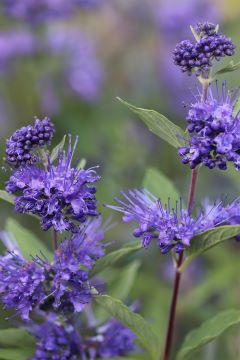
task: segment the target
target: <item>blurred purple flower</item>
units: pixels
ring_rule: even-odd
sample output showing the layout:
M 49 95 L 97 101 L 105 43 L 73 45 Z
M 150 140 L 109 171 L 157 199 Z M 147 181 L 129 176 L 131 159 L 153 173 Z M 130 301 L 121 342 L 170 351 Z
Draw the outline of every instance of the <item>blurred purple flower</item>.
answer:
M 68 84 L 74 93 L 81 97 L 86 101 L 90 102 L 96 100 L 99 96 L 101 92 L 104 74 L 103 68 L 101 63 L 97 56 L 94 42 L 89 38 L 77 27 L 68 27 L 61 25 L 50 27 L 47 37 L 47 41 L 49 50 L 52 54 L 64 57 L 65 77 Z
M 19 57 L 23 57 L 31 55 L 35 53 L 38 47 L 36 38 L 31 32 L 26 29 L 14 28 L 14 29 L 2 31 L 0 33 L 0 72 L 6 71 L 9 65 L 9 63 Z
M 4 0 L 4 6 L 6 14 L 20 19 L 27 20 L 33 22 L 37 22 L 46 21 L 50 19 L 54 19 L 65 18 L 71 15 L 73 15 L 76 10 L 83 8 L 87 9 L 90 8 L 94 8 L 100 5 L 104 0 L 43 0 Z

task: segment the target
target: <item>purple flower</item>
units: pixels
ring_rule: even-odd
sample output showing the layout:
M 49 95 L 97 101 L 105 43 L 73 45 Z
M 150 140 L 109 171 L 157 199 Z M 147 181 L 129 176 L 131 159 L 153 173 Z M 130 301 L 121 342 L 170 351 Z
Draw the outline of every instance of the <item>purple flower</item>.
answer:
M 43 269 L 38 266 L 34 261 L 27 261 L 20 256 L 13 253 L 5 256 L 0 256 L 0 298 L 6 308 L 15 308 L 18 314 L 25 320 L 29 320 L 29 314 L 35 306 L 41 304 L 45 297 L 43 288 L 43 284 L 46 278 Z
M 64 326 L 58 322 L 47 321 L 40 325 L 36 325 L 33 330 L 36 337 L 37 338 L 36 351 L 34 356 L 29 359 L 34 360 L 48 360 L 52 359 L 61 360 L 76 360 L 80 358 L 81 352 L 81 339 L 79 335 L 72 325 L 66 325 Z
M 15 199 L 15 208 L 17 212 L 26 213 L 30 212 L 40 217 L 42 228 L 47 231 L 51 226 L 57 231 L 62 231 L 69 230 L 73 231 L 77 230 L 77 223 L 86 221 L 88 216 L 94 216 L 98 215 L 96 208 L 96 199 L 95 195 L 96 189 L 92 184 L 100 179 L 92 168 L 88 170 L 73 168 L 71 164 L 74 153 L 77 143 L 77 138 L 72 150 L 71 142 L 71 138 L 69 135 L 69 145 L 67 151 L 60 154 L 56 166 L 49 161 L 46 171 L 34 165 L 24 165 L 17 169 L 10 178 L 6 185 L 6 191 L 17 195 Z
M 54 297 L 54 308 L 60 308 L 63 312 L 68 311 L 82 311 L 86 304 L 89 303 L 92 297 L 91 290 L 91 285 L 89 281 L 89 270 L 94 266 L 95 262 L 105 254 L 104 247 L 101 242 L 104 237 L 104 231 L 101 225 L 101 218 L 97 218 L 90 222 L 78 233 L 72 236 L 72 238 L 65 240 L 59 247 L 55 253 L 53 265 L 54 278 L 51 292 Z
M 234 164 L 236 169 L 239 170 L 240 131 L 240 118 L 238 114 L 234 117 L 233 114 L 237 92 L 232 96 L 230 92 L 225 90 L 225 83 L 223 83 L 222 94 L 216 98 L 214 98 L 211 90 L 209 91 L 209 95 L 206 101 L 204 103 L 201 99 L 190 106 L 187 118 L 187 129 L 190 134 L 190 139 L 187 146 L 179 148 L 178 152 L 181 157 L 184 164 L 189 164 L 191 168 L 194 168 L 201 163 L 211 169 L 217 167 L 223 170 L 227 170 L 227 161 L 232 161 Z
M 23 164 L 37 162 L 38 158 L 33 152 L 34 149 L 39 148 L 51 143 L 54 131 L 54 126 L 49 118 L 45 117 L 42 121 L 37 118 L 36 117 L 34 125 L 29 125 L 16 130 L 6 142 L 6 151 L 7 159 L 8 163 L 16 167 L 18 167 Z
M 20 28 L 16 28 L 14 29 L 8 30 L 0 32 L 0 72 L 5 71 L 8 67 L 10 62 L 17 58 L 27 56 L 32 54 L 36 52 L 37 48 L 37 44 L 36 39 L 33 34 L 26 29 Z
M 232 56 L 235 51 L 235 46 L 232 42 L 232 40 L 221 33 L 217 33 L 217 28 L 215 25 L 215 32 L 213 29 L 213 24 L 210 25 L 205 23 L 203 24 L 197 24 L 197 31 L 201 36 L 197 43 L 192 43 L 191 41 L 187 40 L 182 41 L 178 44 L 176 46 L 173 53 L 173 59 L 175 64 L 181 68 L 182 72 L 187 72 L 189 76 L 195 71 L 197 76 L 209 77 L 209 73 L 211 69 L 213 60 L 219 61 L 222 57 L 228 56 Z M 208 27 L 212 28 L 210 31 Z
M 74 93 L 89 102 L 94 101 L 99 97 L 102 87 L 104 72 L 101 62 L 97 56 L 95 45 L 92 40 L 77 27 L 68 27 L 61 25 L 50 27 L 48 35 L 48 46 L 50 51 L 55 55 L 60 55 L 64 56 L 64 68 L 63 73 L 65 74 L 65 78 L 69 86 Z
M 213 223 L 212 218 L 208 218 L 208 214 L 201 212 L 196 219 L 188 214 L 187 210 L 183 208 L 181 199 L 176 204 L 175 210 L 170 208 L 170 202 L 165 208 L 162 204 L 161 201 L 152 194 L 146 190 L 135 190 L 137 189 L 128 191 L 128 194 L 122 193 L 127 202 L 117 199 L 121 206 L 107 206 L 113 209 L 124 213 L 123 220 L 128 222 L 131 221 L 135 221 L 138 223 L 138 227 L 134 230 L 133 235 L 136 237 L 141 237 L 143 247 L 148 247 L 153 239 L 155 239 L 162 253 L 164 254 L 175 248 L 175 252 L 181 252 L 184 248 L 189 246 L 192 238 L 196 235 L 220 224 L 220 223 Z M 222 218 L 221 222 L 227 219 Z M 212 212 L 216 211 L 213 207 Z
M 69 1 L 61 0 L 23 0 L 25 1 L 17 0 L 4 0 L 5 11 L 8 15 L 25 20 L 33 22 L 38 22 L 45 21 L 62 18 L 65 18 L 71 15 L 77 10 L 83 8 L 93 8 L 100 5 L 102 1 L 100 0 L 67 0 Z
M 135 334 L 133 334 L 131 330 L 127 328 L 118 321 L 114 319 L 109 321 L 104 325 L 98 329 L 98 333 L 103 336 L 103 340 L 100 344 L 98 351 L 98 358 L 110 358 L 119 356 L 123 356 L 127 355 L 134 350 L 135 347 L 134 342 L 136 338 Z

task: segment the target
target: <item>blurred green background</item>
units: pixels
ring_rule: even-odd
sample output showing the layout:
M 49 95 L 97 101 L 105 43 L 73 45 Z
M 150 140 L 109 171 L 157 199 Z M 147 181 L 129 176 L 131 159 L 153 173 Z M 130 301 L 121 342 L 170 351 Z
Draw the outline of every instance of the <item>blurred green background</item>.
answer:
M 231 37 L 237 46 L 235 62 L 240 60 L 239 46 L 240 40 L 240 9 L 238 0 L 221 1 L 107 0 L 95 8 L 79 10 L 67 18 L 50 19 L 43 22 L 33 23 L 29 21 L 7 17 L 2 10 L 0 22 L 0 104 L 1 151 L 4 155 L 5 141 L 15 129 L 32 122 L 34 117 L 50 116 L 57 128 L 53 143 L 57 144 L 65 133 L 79 136 L 78 151 L 80 157 L 87 159 L 87 167 L 98 165 L 102 178 L 98 188 L 99 207 L 105 219 L 112 213 L 103 207 L 102 203 L 112 203 L 121 190 L 141 186 L 146 169 L 150 166 L 157 168 L 172 180 L 186 200 L 190 172 L 187 166 L 183 166 L 175 150 L 151 133 L 140 120 L 135 117 L 115 99 L 118 96 L 137 106 L 154 109 L 166 115 L 170 120 L 183 127 L 188 104 L 195 99 L 192 94 L 196 93 L 197 79 L 182 75 L 172 63 L 171 53 L 177 41 L 192 37 L 188 25 L 204 20 L 219 23 L 221 30 Z M 240 243 L 230 242 L 212 250 L 189 268 L 183 279 L 175 343 L 176 348 L 180 345 L 185 333 L 221 310 L 240 307 L 240 291 L 239 268 Z M 111 285 L 133 261 L 139 260 L 138 272 L 134 273 L 131 290 L 127 295 L 129 303 L 138 298 L 140 305 L 140 312 L 154 324 L 162 341 L 164 340 L 167 317 L 170 301 L 172 278 L 171 259 L 160 255 L 154 245 L 147 251 L 142 251 L 133 257 L 124 260 L 109 274 L 105 273 L 105 281 L 109 283 L 109 292 L 113 291 Z M 203 198 L 209 197 L 214 200 L 222 198 L 231 200 L 239 195 L 239 174 L 230 168 L 228 172 L 204 169 L 200 173 L 196 204 Z M 240 360 L 240 329 L 235 328 L 219 340 L 208 345 L 195 359 Z M 41 232 L 38 222 L 24 215 L 15 215 L 11 206 L 1 202 L 0 226 L 2 230 L 8 216 L 13 217 L 40 236 L 42 240 L 48 243 L 50 234 Z M 119 215 L 113 214 L 113 220 L 119 223 L 106 236 L 118 247 L 131 239 L 131 227 L 120 223 Z M 225 77 L 228 87 L 233 89 L 239 86 L 240 74 L 235 72 Z M 1 189 L 9 175 L 2 160 Z M 8 327 L 3 314 L 0 327 Z M 228 63 L 228 58 L 220 64 Z

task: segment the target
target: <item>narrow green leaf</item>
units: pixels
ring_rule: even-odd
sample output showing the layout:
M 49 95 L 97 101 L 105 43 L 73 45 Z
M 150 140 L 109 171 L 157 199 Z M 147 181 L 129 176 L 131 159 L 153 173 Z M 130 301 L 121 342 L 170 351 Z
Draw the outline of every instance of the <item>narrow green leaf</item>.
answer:
M 93 276 L 101 272 L 106 268 L 110 266 L 120 259 L 122 257 L 130 254 L 140 249 L 141 245 L 138 240 L 138 242 L 134 242 L 131 244 L 121 248 L 121 249 L 116 250 L 109 253 L 105 256 L 97 261 L 96 264 L 91 272 L 92 277 Z
M 215 77 L 217 75 L 219 75 L 235 71 L 239 69 L 240 67 L 240 62 L 239 62 L 235 64 L 234 63 L 233 61 L 230 61 L 228 65 L 223 68 L 219 70 L 215 73 Z
M 126 326 L 132 330 L 137 336 L 139 342 L 144 349 L 148 351 L 152 359 L 154 360 L 158 359 L 159 349 L 159 343 L 158 338 L 152 328 L 140 315 L 133 312 L 124 304 L 119 300 L 111 297 L 107 295 L 97 296 L 95 298 L 98 304 L 102 306 L 109 314 L 120 321 Z
M 0 190 L 0 199 L 1 199 L 12 204 L 14 204 L 14 202 L 15 196 L 10 194 L 3 190 Z
M 240 323 L 240 310 L 228 310 L 222 312 L 218 314 L 213 318 L 205 322 L 198 328 L 190 332 L 186 337 L 180 350 L 181 351 L 178 353 L 177 360 L 193 359 L 192 358 L 193 353 L 204 345 L 212 341 L 218 337 L 224 332 L 231 327 Z
M 87 163 L 87 160 L 84 158 L 82 158 L 79 162 L 77 166 L 77 169 L 84 169 Z
M 13 328 L 10 328 L 6 329 L 1 329 L 0 332 L 0 348 L 4 347 L 8 348 L 9 347 L 18 347 L 27 346 L 31 347 L 34 346 L 35 342 L 34 338 L 28 331 L 24 329 Z
M 167 142 L 171 145 L 177 148 L 185 145 L 185 140 L 187 136 L 182 129 L 173 123 L 163 115 L 155 111 L 136 107 L 128 103 L 120 98 L 117 98 L 118 100 L 139 116 L 142 121 L 148 126 L 149 130 L 153 132 L 153 133 Z
M 31 258 L 31 254 L 32 255 L 40 254 L 41 251 L 50 261 L 52 258 L 52 254 L 50 250 L 29 230 L 25 228 L 15 220 L 11 218 L 7 220 L 6 227 L 6 231 L 12 234 L 16 240 L 25 258 Z
M 25 348 L 19 348 L 15 349 L 11 348 L 2 348 L 4 349 L 0 349 L 0 359 L 3 360 L 24 360 L 28 359 L 34 355 L 34 351 L 33 349 Z
M 240 96 L 239 96 L 234 106 L 233 113 L 233 117 L 234 117 L 239 113 L 240 109 Z M 236 172 L 236 171 L 234 168 L 235 172 Z
M 66 137 L 66 135 L 64 135 L 63 138 L 59 144 L 54 147 L 51 153 L 50 157 L 50 161 L 51 163 L 55 161 L 58 157 L 60 152 L 63 151 L 65 143 Z
M 156 169 L 152 167 L 148 167 L 146 171 L 143 182 L 143 186 L 148 190 L 154 194 L 155 196 L 160 198 L 163 204 L 167 204 L 169 196 L 171 200 L 171 202 L 173 205 L 177 199 L 178 201 L 180 197 L 180 195 L 178 191 L 175 187 L 172 181 L 163 174 Z
M 120 271 L 120 275 L 119 278 L 115 279 L 113 284 L 114 285 L 110 287 L 109 292 L 110 295 L 121 300 L 125 300 L 128 296 L 133 286 L 141 263 L 139 260 L 136 260 L 125 266 L 123 270 Z
M 190 29 L 196 41 L 199 42 L 200 41 L 200 37 L 197 33 L 192 25 L 190 25 Z
M 240 225 L 236 225 L 232 226 L 227 225 L 225 226 L 220 226 L 206 231 L 194 237 L 191 241 L 191 245 L 187 248 L 187 252 L 188 256 L 181 267 L 180 271 L 183 271 L 192 260 L 197 256 L 217 245 L 226 240 L 230 239 L 234 237 L 240 233 Z

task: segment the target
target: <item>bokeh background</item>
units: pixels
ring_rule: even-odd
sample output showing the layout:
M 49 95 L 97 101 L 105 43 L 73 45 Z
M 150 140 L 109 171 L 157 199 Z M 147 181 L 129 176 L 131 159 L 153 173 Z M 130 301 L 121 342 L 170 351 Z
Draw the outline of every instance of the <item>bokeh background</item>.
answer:
M 177 41 L 192 37 L 188 26 L 204 20 L 220 23 L 220 29 L 233 39 L 237 47 L 235 61 L 240 61 L 240 9 L 238 0 L 219 1 L 207 0 L 85 0 L 71 8 L 67 1 L 60 1 L 49 10 L 35 6 L 31 9 L 24 5 L 25 1 L 16 1 L 16 6 L 11 6 L 11 11 L 0 2 L 0 150 L 4 157 L 5 141 L 15 129 L 32 122 L 34 117 L 50 116 L 56 125 L 55 144 L 67 133 L 79 136 L 78 150 L 80 158 L 86 158 L 88 167 L 98 165 L 102 178 L 98 189 L 99 207 L 105 219 L 111 215 L 111 211 L 104 208 L 103 203 L 112 203 L 121 190 L 134 187 L 141 187 L 146 169 L 150 166 L 159 169 L 174 182 L 184 198 L 186 198 L 190 172 L 187 166 L 183 166 L 175 150 L 149 132 L 145 125 L 116 100 L 117 95 L 137 106 L 154 109 L 166 115 L 171 121 L 183 126 L 188 104 L 192 101 L 198 85 L 196 78 L 184 75 L 173 65 L 171 53 Z M 191 265 L 183 279 L 175 343 L 175 348 L 179 347 L 186 332 L 223 309 L 240 307 L 240 291 L 239 268 L 240 244 L 232 241 L 213 250 Z M 153 247 L 121 262 L 116 267 L 103 276 L 110 292 L 126 298 L 129 304 L 138 299 L 141 313 L 153 323 L 159 334 L 160 340 L 164 341 L 173 274 L 171 258 L 163 256 Z M 204 198 L 231 200 L 239 195 L 240 185 L 240 174 L 230 168 L 228 172 L 205 169 L 201 169 L 196 204 Z M 194 359 L 215 360 L 240 360 L 240 329 L 235 328 L 220 339 L 204 348 Z M 130 226 L 121 223 L 117 214 L 112 215 L 117 224 L 108 234 L 108 240 L 114 241 L 112 246 L 119 247 L 132 238 Z M 50 234 L 41 232 L 38 222 L 22 214 L 16 218 L 25 226 L 33 230 L 44 241 L 50 244 Z M 1 201 L 0 226 L 3 230 L 7 217 L 16 217 L 11 206 Z M 235 89 L 240 83 L 240 72 L 236 72 L 218 79 L 226 79 L 228 87 Z M 132 276 L 128 289 L 124 290 L 124 271 L 130 267 Z M 9 174 L 5 167 L 3 158 L 0 182 L 2 189 Z M 0 328 L 9 326 L 1 314 Z M 122 286 L 114 287 L 117 278 Z

